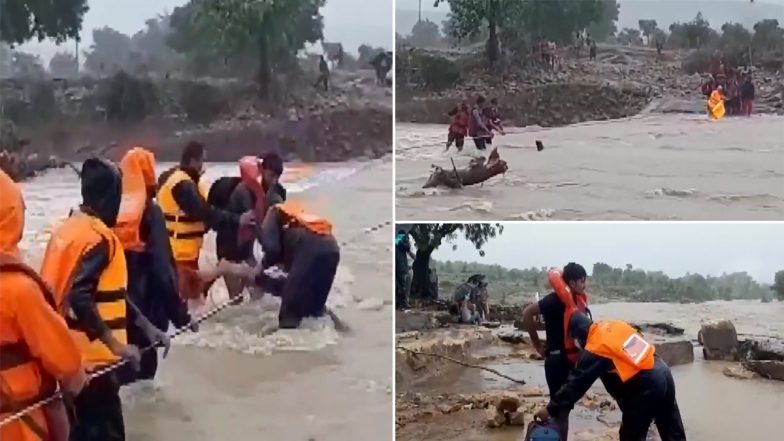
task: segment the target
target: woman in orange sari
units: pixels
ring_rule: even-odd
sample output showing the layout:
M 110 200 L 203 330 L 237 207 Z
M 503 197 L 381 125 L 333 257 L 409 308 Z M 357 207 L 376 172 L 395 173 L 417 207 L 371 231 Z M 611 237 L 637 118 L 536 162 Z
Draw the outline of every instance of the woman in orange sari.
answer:
M 708 116 L 712 120 L 717 120 L 721 119 L 725 115 L 725 111 L 723 90 L 722 86 L 718 86 L 717 88 L 712 91 L 707 103 Z

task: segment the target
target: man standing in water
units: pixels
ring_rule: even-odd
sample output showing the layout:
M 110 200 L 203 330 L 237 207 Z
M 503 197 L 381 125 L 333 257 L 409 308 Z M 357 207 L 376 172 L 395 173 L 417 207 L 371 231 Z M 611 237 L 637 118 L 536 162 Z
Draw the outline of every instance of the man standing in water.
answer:
M 747 117 L 751 115 L 753 105 L 753 101 L 755 97 L 755 88 L 752 79 L 751 73 L 746 73 L 743 77 L 743 82 L 740 88 L 741 102 L 741 113 Z
M 584 267 L 571 261 L 564 268 L 562 272 L 562 278 L 574 298 L 571 305 L 566 305 L 557 292 L 552 292 L 538 302 L 528 305 L 523 312 L 523 325 L 529 335 L 534 346 L 539 354 L 545 358 L 545 375 L 549 391 L 551 396 L 557 392 L 567 380 L 576 360 L 576 352 L 574 346 L 566 344 L 565 321 L 568 309 L 576 303 L 577 297 L 585 292 L 587 273 Z M 570 408 L 554 416 L 561 432 L 563 441 L 567 440 Z M 535 320 L 541 313 L 544 319 L 547 345 L 543 343 L 539 337 Z
M 485 122 L 485 111 L 484 111 L 486 99 L 481 95 L 476 98 L 476 103 L 471 112 L 471 116 L 469 119 L 469 125 L 468 134 L 473 138 L 476 148 L 481 151 L 486 150 L 488 139 L 491 139 L 492 135 L 491 131 Z

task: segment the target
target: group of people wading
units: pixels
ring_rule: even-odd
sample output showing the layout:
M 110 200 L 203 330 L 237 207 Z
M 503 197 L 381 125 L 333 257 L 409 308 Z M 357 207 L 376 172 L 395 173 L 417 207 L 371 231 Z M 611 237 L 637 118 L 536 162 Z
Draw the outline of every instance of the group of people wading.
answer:
M 275 153 L 240 160 L 240 178 L 221 178 L 208 190 L 202 179 L 207 150 L 196 142 L 186 145 L 179 165 L 164 172 L 156 181 L 154 153 L 138 146 L 129 150 L 118 164 L 99 158 L 86 159 L 81 168 L 81 203 L 51 234 L 39 272 L 22 261 L 18 247 L 24 230 L 25 203 L 19 187 L 0 170 L 0 394 L 0 441 L 120 441 L 126 439 L 119 388 L 140 379 L 153 379 L 158 366 L 156 347 L 164 347 L 164 357 L 170 347 L 169 324 L 199 330 L 184 300 L 203 301 L 211 284 L 220 276 L 225 277 L 232 301 L 239 302 L 244 287 L 280 296 L 279 328 L 296 328 L 304 317 L 325 315 L 325 305 L 339 262 L 339 249 L 328 220 L 305 212 L 300 206 L 286 199 L 286 190 L 277 182 L 283 172 L 283 160 Z M 198 263 L 206 231 L 217 231 L 218 267 L 200 270 Z M 64 397 L 26 412 L 29 407 L 54 395 L 59 389 Z M 277 265 L 288 275 L 275 280 L 264 271 Z M 257 265 L 252 252 L 255 240 L 261 244 L 264 259 Z
M 735 116 L 739 115 L 750 116 L 752 112 L 753 102 L 755 98 L 755 88 L 751 72 L 741 74 L 735 69 L 725 69 L 723 65 L 702 83 L 701 92 L 708 98 L 707 109 L 709 117 L 715 121 L 726 115 Z
M 473 107 L 469 107 L 468 101 L 462 101 L 448 113 L 451 121 L 448 131 L 446 150 L 454 143 L 458 151 L 462 151 L 466 137 L 471 137 L 478 151 L 485 151 L 488 145 L 492 144 L 494 132 L 505 134 L 502 124 L 497 99 L 493 98 L 488 103 L 484 96 L 478 95 Z
M 550 402 L 535 414 L 536 418 L 548 421 L 552 419 L 561 434 L 560 441 L 567 441 L 570 412 L 597 379 L 601 379 L 607 391 L 617 402 L 622 414 L 620 441 L 646 441 L 650 425 L 655 422 L 662 441 L 685 441 L 686 437 L 675 395 L 675 386 L 670 369 L 656 353 L 654 345 L 649 342 L 634 328 L 626 322 L 618 320 L 593 321 L 588 305 L 586 290 L 587 273 L 581 265 L 571 262 L 561 270 L 551 269 L 547 275 L 553 292 L 523 310 L 523 323 L 537 351 L 545 360 L 545 374 L 550 396 Z M 543 317 L 547 342 L 540 341 L 537 330 L 537 316 Z

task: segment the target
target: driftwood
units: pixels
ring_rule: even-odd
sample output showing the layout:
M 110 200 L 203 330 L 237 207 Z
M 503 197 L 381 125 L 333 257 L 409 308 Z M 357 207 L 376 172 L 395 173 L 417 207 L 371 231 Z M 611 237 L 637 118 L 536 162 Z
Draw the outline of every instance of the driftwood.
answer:
M 472 159 L 466 167 L 461 169 L 456 169 L 453 162 L 453 168 L 446 170 L 438 166 L 432 165 L 433 170 L 423 188 L 445 187 L 452 188 L 460 188 L 481 183 L 497 175 L 505 173 L 508 169 L 507 163 L 501 159 L 495 147 L 489 156 L 486 161 L 484 157 Z

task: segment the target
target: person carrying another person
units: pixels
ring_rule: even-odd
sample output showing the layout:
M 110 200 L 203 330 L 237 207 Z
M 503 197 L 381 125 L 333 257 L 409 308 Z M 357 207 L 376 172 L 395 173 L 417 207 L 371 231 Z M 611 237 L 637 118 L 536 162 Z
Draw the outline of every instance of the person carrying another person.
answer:
M 724 117 L 725 113 L 725 107 L 724 102 L 725 98 L 723 92 L 723 88 L 720 84 L 717 88 L 712 91 L 708 99 L 707 104 L 708 115 L 711 120 L 719 120 Z
M 583 266 L 570 261 L 561 271 L 553 269 L 548 272 L 548 280 L 554 290 L 536 303 L 532 303 L 525 308 L 522 315 L 523 327 L 527 331 L 536 350 L 545 360 L 545 377 L 551 396 L 563 386 L 576 363 L 580 351 L 566 332 L 570 317 L 576 311 L 586 313 L 588 300 L 585 292 L 587 273 Z M 562 433 L 563 441 L 567 440 L 569 421 L 569 410 L 555 415 L 555 421 Z M 546 346 L 538 336 L 536 319 L 540 314 L 544 319 L 546 339 Z
M 4 171 L 0 171 L 0 421 L 19 411 L 54 394 L 58 384 L 66 395 L 75 396 L 84 388 L 87 378 L 82 365 L 81 354 L 64 321 L 57 311 L 53 293 L 36 272 L 21 260 L 18 246 L 24 230 L 25 205 L 20 189 Z M 69 418 L 63 399 L 58 399 L 0 427 L 0 441 L 67 441 L 69 434 Z
M 205 294 L 214 279 L 199 273 L 198 261 L 203 243 L 203 237 L 209 228 L 218 231 L 250 226 L 254 224 L 254 214 L 251 209 L 242 214 L 236 214 L 210 205 L 207 201 L 208 193 L 200 181 L 206 157 L 206 151 L 202 143 L 190 142 L 185 146 L 179 165 L 164 172 L 159 178 L 157 201 L 164 214 L 171 247 L 176 265 L 180 296 L 188 300 L 203 300 Z
M 287 194 L 286 189 L 278 182 L 283 172 L 283 160 L 276 152 L 268 152 L 260 158 L 253 156 L 246 156 L 239 161 L 240 177 L 222 177 L 213 184 L 209 191 L 208 202 L 211 206 L 226 210 L 237 215 L 252 211 L 256 219 L 263 219 L 269 207 L 285 201 Z M 255 268 L 257 263 L 253 253 L 257 235 L 252 227 L 229 227 L 218 230 L 216 236 L 216 252 L 218 259 L 236 264 L 245 264 Z M 251 289 L 257 297 L 254 285 L 247 283 L 247 278 L 237 274 L 225 274 L 224 278 L 230 298 L 238 301 L 242 300 L 241 294 L 246 287 Z
M 457 148 L 458 152 L 462 151 L 464 144 L 464 140 L 469 128 L 469 120 L 471 117 L 471 112 L 466 102 L 462 101 L 447 114 L 451 117 L 451 122 L 449 128 L 447 142 L 445 151 L 448 151 L 453 142 Z
M 752 77 L 751 73 L 746 73 L 743 77 L 743 82 L 740 87 L 741 105 L 741 114 L 746 116 L 750 116 L 752 112 L 753 102 L 755 98 L 755 89 L 754 85 L 752 81 Z
M 480 274 L 476 274 L 469 277 L 467 281 L 457 286 L 453 296 L 453 300 L 455 305 L 459 323 L 475 324 L 479 324 L 481 321 L 475 302 L 483 276 Z
M 409 268 L 409 256 L 413 262 L 415 257 L 411 249 L 411 244 L 409 239 L 409 235 L 406 231 L 401 229 L 397 233 L 395 239 L 395 273 L 396 293 L 395 300 L 397 309 L 406 309 L 410 308 L 409 298 L 411 282 L 411 276 Z
M 289 201 L 270 206 L 261 225 L 259 238 L 264 254 L 261 264 L 261 271 L 256 278 L 256 284 L 262 287 L 270 286 L 270 278 L 264 271 L 279 264 L 288 275 L 280 288 L 281 306 L 279 313 L 279 328 L 284 329 L 297 328 L 304 317 L 320 317 L 328 313 L 325 305 L 335 277 L 340 259 L 340 248 L 332 232 L 332 224 L 324 218 L 308 213 L 297 203 Z
M 481 95 L 477 97 L 475 106 L 471 109 L 471 115 L 469 119 L 468 133 L 473 139 L 475 145 L 478 150 L 484 151 L 492 137 L 492 133 L 486 124 L 485 111 L 485 98 Z
M 170 323 L 179 329 L 192 322 L 186 305 L 179 295 L 177 276 L 163 212 L 154 199 L 156 187 L 155 160 L 153 153 L 141 147 L 134 147 L 125 154 L 119 164 L 122 175 L 122 198 L 116 224 L 113 229 L 123 247 L 128 271 L 128 297 L 158 330 L 167 330 Z M 150 350 L 141 354 L 140 368 L 137 373 L 127 365 L 118 371 L 121 384 L 127 384 L 137 380 L 150 380 L 154 378 L 158 365 L 158 351 Z M 127 323 L 127 335 L 129 343 L 138 347 L 145 347 L 151 344 L 145 331 L 136 322 L 131 309 Z
M 133 317 L 136 323 L 146 334 L 147 340 L 165 347 L 164 357 L 170 345 L 169 337 L 149 322 L 127 297 L 128 273 L 123 245 L 111 229 L 116 225 L 122 197 L 122 177 L 117 167 L 110 162 L 91 157 L 83 163 L 81 170 L 81 186 L 82 204 L 52 234 L 45 251 L 40 275 L 52 289 L 58 310 L 63 312 L 72 336 L 80 350 L 87 372 L 92 373 L 123 360 L 138 370 L 140 359 L 139 348 L 127 342 L 127 315 Z M 120 383 L 114 370 L 91 379 L 88 385 L 74 401 L 76 418 L 70 434 L 70 441 L 94 440 L 123 441 L 125 437 L 121 400 L 119 395 Z
M 676 397 L 676 388 L 670 368 L 656 353 L 654 345 L 647 341 L 628 323 L 618 320 L 592 322 L 584 313 L 576 312 L 570 318 L 568 334 L 580 349 L 580 355 L 575 368 L 561 388 L 551 394 L 549 403 L 535 414 L 535 418 L 546 420 L 568 414 L 597 379 L 601 378 L 607 391 L 617 402 L 623 416 L 619 432 L 620 441 L 646 441 L 651 422 L 655 422 L 661 441 L 686 441 L 686 436 Z

